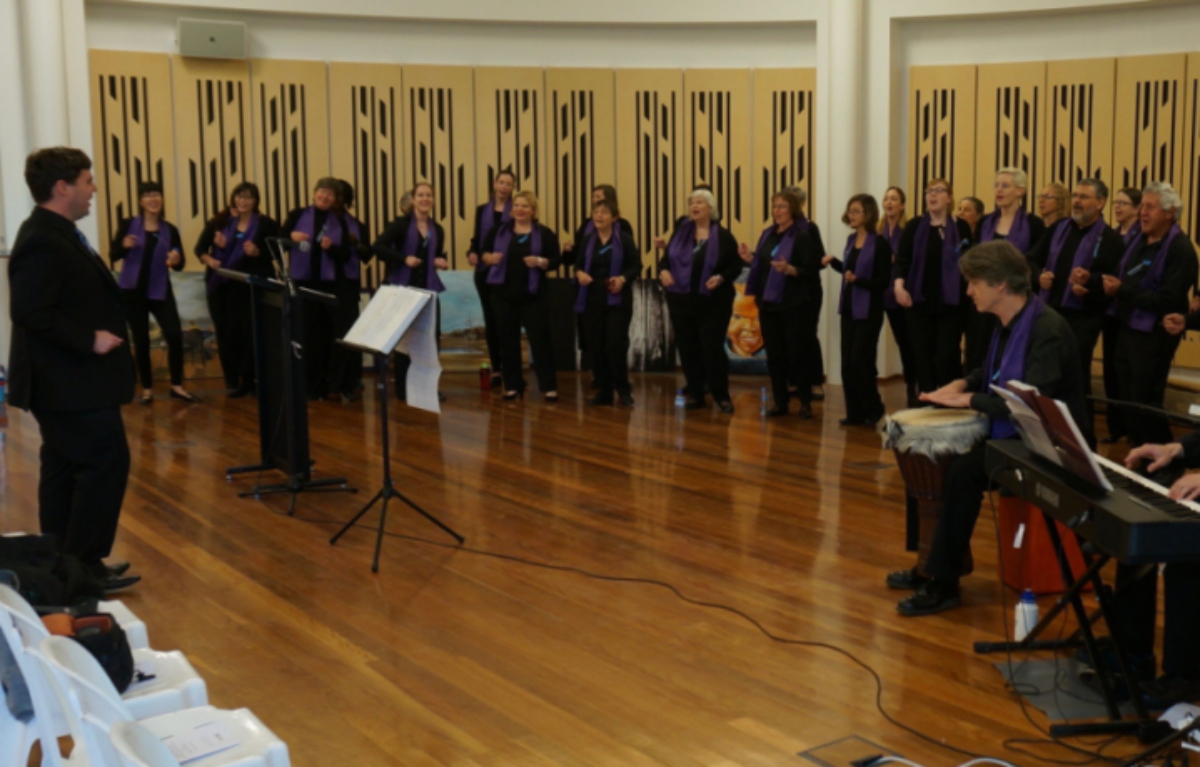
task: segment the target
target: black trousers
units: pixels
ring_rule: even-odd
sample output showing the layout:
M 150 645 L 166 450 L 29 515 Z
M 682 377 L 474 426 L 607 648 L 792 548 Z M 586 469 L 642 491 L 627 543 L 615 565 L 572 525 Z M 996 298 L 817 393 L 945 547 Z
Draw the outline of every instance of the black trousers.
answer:
M 1159 324 L 1150 332 L 1142 332 L 1123 326 L 1117 340 L 1116 362 L 1121 399 L 1162 409 L 1171 364 L 1182 336 L 1171 336 Z M 1131 411 L 1125 415 L 1127 434 L 1132 445 L 1136 446 L 1146 443 L 1166 444 L 1174 440 L 1167 418 L 1148 413 Z
M 582 315 L 582 323 L 587 347 L 590 351 L 592 370 L 599 396 L 611 396 L 614 390 L 620 394 L 630 394 L 631 386 L 628 374 L 628 357 L 630 345 L 629 333 L 632 317 L 632 297 L 628 295 L 620 306 L 608 306 L 607 301 L 608 292 L 604 292 L 598 300 L 589 300 Z
M 150 352 L 149 317 L 153 315 L 160 328 L 168 347 L 168 364 L 172 386 L 177 386 L 183 383 L 183 351 L 181 323 L 173 294 L 169 290 L 164 300 L 158 301 L 148 299 L 138 291 L 124 289 L 122 293 L 134 348 L 134 355 L 141 385 L 145 389 L 151 389 L 153 382 Z
M 329 358 L 329 377 L 328 390 L 335 393 L 352 394 L 356 392 L 361 384 L 363 372 L 362 353 L 340 344 L 337 340 L 345 337 L 359 317 L 359 304 L 362 290 L 358 282 L 347 280 L 337 283 L 334 293 L 338 299 L 338 304 L 330 308 L 332 336 Z
M 790 401 L 789 383 L 794 383 L 798 387 L 802 404 L 810 404 L 812 400 L 812 387 L 817 382 L 817 360 L 804 354 L 811 348 L 809 327 L 804 309 L 800 304 L 773 306 L 759 304 L 759 322 L 767 357 L 767 366 L 772 388 L 773 399 L 776 406 L 786 408 Z
M 394 389 L 396 398 L 403 400 L 407 399 L 407 374 L 411 365 L 411 356 L 397 351 L 393 356 Z M 441 327 L 440 322 L 440 300 L 435 300 L 434 304 L 435 314 L 435 336 L 439 352 L 440 348 Z
M 922 302 L 907 310 L 906 322 L 912 349 L 918 387 L 920 392 L 931 392 L 963 376 L 962 359 L 962 344 L 965 320 L 964 312 L 960 307 Z
M 103 573 L 102 559 L 110 554 L 116 533 L 130 468 L 130 454 L 120 408 L 113 407 L 83 411 L 33 411 L 42 435 L 41 466 L 38 493 L 40 532 L 58 537 L 63 552 L 77 556 L 99 574 Z
M 983 502 L 983 497 L 989 486 L 985 465 L 986 440 L 967 453 L 957 456 L 950 464 L 944 487 L 942 512 L 937 525 L 926 569 L 927 575 L 941 580 L 954 581 L 961 577 L 962 563 L 970 548 L 970 542 Z
M 540 391 L 544 393 L 557 390 L 557 376 L 553 353 L 553 343 L 550 328 L 549 298 L 543 293 L 535 297 L 512 300 L 503 287 L 492 290 L 491 298 L 500 341 L 501 367 L 506 391 L 523 391 L 526 385 L 523 375 L 521 340 L 521 329 L 525 330 Z
M 1163 573 L 1164 593 L 1164 627 L 1162 668 L 1164 673 L 1181 675 L 1195 679 L 1200 677 L 1200 597 L 1200 563 L 1174 563 L 1166 565 Z M 1158 568 L 1152 567 L 1138 578 L 1141 568 L 1119 565 L 1117 571 L 1117 586 L 1114 600 L 1117 617 L 1111 630 L 1118 633 L 1130 655 L 1136 658 L 1153 656 L 1157 607 Z
M 502 368 L 502 360 L 499 325 L 496 319 L 494 305 L 491 299 L 492 286 L 487 283 L 488 269 L 476 269 L 474 276 L 474 283 L 480 298 L 484 321 L 485 336 L 487 349 L 493 374 L 499 373 Z
M 1104 323 L 1105 314 L 1085 313 L 1063 309 L 1062 313 L 1067 321 L 1075 337 L 1079 353 L 1079 360 L 1085 396 L 1090 397 L 1093 391 L 1092 384 L 1092 362 L 1096 345 L 1100 337 Z M 1080 425 L 1086 437 L 1094 443 L 1094 405 L 1091 400 L 1085 400 L 1088 423 Z
M 251 292 L 248 285 L 235 282 L 227 282 L 213 286 L 207 295 L 208 308 L 214 324 L 219 356 L 227 388 L 233 389 L 243 385 L 252 385 L 255 379 L 254 362 L 254 345 L 252 321 Z
M 823 292 L 815 298 L 815 307 L 812 311 L 814 318 L 810 325 L 806 323 L 805 327 L 810 329 L 809 348 L 813 356 L 814 361 L 812 386 L 823 385 L 827 377 L 823 352 L 818 333 L 819 319 L 823 302 Z
M 878 388 L 877 352 L 880 334 L 882 330 L 883 316 L 881 312 L 871 313 L 863 320 L 854 320 L 849 312 L 841 314 L 841 369 L 847 415 L 850 419 L 876 421 L 883 417 L 885 410 Z
M 1102 321 L 1103 376 L 1105 397 L 1109 399 L 1120 399 L 1121 395 L 1116 362 L 1117 341 L 1122 325 L 1118 318 L 1104 314 Z M 1120 438 L 1126 435 L 1123 410 L 1115 406 L 1106 406 L 1106 420 L 1109 436 Z
M 724 346 L 732 313 L 732 296 L 703 296 L 688 294 L 678 294 L 666 291 L 668 310 L 686 382 L 686 394 L 692 401 L 705 401 L 705 384 L 717 402 L 729 401 L 729 360 Z
M 907 326 L 907 310 L 900 308 L 886 310 L 887 321 L 891 328 L 892 335 L 900 354 L 902 366 L 902 374 L 905 382 L 907 407 L 911 408 L 920 405 L 917 398 L 919 391 L 916 376 L 916 369 L 911 340 Z

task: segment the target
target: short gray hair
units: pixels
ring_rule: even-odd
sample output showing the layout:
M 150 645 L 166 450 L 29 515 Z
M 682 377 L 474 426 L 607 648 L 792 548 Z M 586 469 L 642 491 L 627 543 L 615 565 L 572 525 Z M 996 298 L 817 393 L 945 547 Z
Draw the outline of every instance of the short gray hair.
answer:
M 688 195 L 687 202 L 690 203 L 694 199 L 698 198 L 709 204 L 711 211 L 711 219 L 715 221 L 719 220 L 720 214 L 716 201 L 711 191 L 704 189 L 695 189 Z
M 1084 178 L 1076 183 L 1080 186 L 1087 186 L 1091 187 L 1098 198 L 1105 199 L 1109 198 L 1109 190 L 1105 182 L 1097 178 Z
M 993 287 L 1004 284 L 1010 294 L 1028 297 L 1032 294 L 1032 276 L 1028 261 L 1024 255 L 1013 245 L 1005 240 L 994 240 L 971 247 L 960 259 L 959 268 L 966 281 L 981 280 Z
M 1005 167 L 996 171 L 995 176 L 1006 175 L 1011 175 L 1014 185 L 1018 188 L 1027 189 L 1028 177 L 1025 171 L 1016 167 Z
M 1143 199 L 1146 194 L 1154 194 L 1159 197 L 1160 207 L 1165 211 L 1169 212 L 1178 220 L 1183 209 L 1182 199 L 1176 190 L 1169 184 L 1165 182 L 1152 182 L 1143 189 Z
M 806 205 L 808 201 L 808 193 L 804 188 L 798 185 L 794 185 L 786 188 L 785 191 L 790 192 L 796 195 L 801 206 Z

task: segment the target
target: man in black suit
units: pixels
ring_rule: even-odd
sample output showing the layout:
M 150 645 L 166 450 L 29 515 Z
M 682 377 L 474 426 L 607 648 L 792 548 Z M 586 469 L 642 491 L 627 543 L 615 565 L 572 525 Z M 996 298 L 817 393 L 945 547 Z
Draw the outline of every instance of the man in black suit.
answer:
M 73 222 L 88 215 L 95 186 L 89 157 L 77 149 L 58 147 L 36 151 L 26 159 L 25 177 L 37 207 L 21 226 L 13 246 L 9 268 L 13 330 L 9 374 L 11 404 L 32 411 L 42 434 L 39 516 L 42 533 L 55 535 L 64 553 L 78 556 L 111 592 L 132 585 L 139 577 L 122 575 L 125 566 L 107 567 L 103 562 L 113 545 L 130 466 L 130 454 L 119 406 L 133 400 L 134 368 L 127 344 L 127 326 L 120 291 L 114 277 Z

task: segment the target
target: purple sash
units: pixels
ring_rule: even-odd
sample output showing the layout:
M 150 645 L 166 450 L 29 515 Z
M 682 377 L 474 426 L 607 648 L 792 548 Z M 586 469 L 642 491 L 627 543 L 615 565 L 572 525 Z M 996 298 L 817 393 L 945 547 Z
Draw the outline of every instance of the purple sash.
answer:
M 612 249 L 612 255 L 610 261 L 609 277 L 615 277 L 620 275 L 623 265 L 623 248 L 620 228 L 614 225 L 612 229 L 609 245 Z M 599 244 L 599 236 L 593 233 L 587 237 L 583 271 L 590 275 L 593 258 L 596 248 Z M 588 292 L 591 285 L 579 285 L 575 307 L 576 313 L 582 313 L 586 310 Z M 607 306 L 620 306 L 623 298 L 621 293 L 608 293 Z
M 1094 261 L 1099 249 L 1101 237 L 1107 227 L 1102 214 L 1091 226 L 1081 240 L 1075 252 L 1071 270 L 1089 265 Z M 1049 255 L 1044 271 L 1055 272 L 1059 257 L 1069 235 L 1073 220 L 1068 218 L 1060 224 L 1052 237 Z M 1084 297 L 1077 296 L 1069 286 L 1063 290 L 1062 306 L 1071 309 L 1082 309 L 1084 305 Z M 1040 296 L 1044 302 L 1049 300 L 1050 290 L 1041 289 Z
M 761 298 L 764 303 L 778 303 L 782 300 L 786 281 L 785 275 L 766 265 L 766 260 L 759 256 L 769 236 L 776 228 L 773 224 L 763 231 L 755 251 L 755 256 L 752 262 L 745 286 L 745 296 L 756 296 L 761 280 L 760 274 L 763 268 L 769 269 Z M 799 224 L 797 220 L 785 231 L 782 238 L 770 255 L 769 260 L 773 263 L 777 261 L 789 262 L 794 246 L 795 235 L 799 230 Z
M 151 300 L 165 300 L 169 284 L 167 256 L 170 250 L 170 227 L 160 219 L 157 245 L 150 257 L 150 269 L 147 298 Z M 135 237 L 137 241 L 126 253 L 118 284 L 122 289 L 131 290 L 136 289 L 144 255 L 146 234 L 142 215 L 132 218 L 127 234 Z
M 884 220 L 880 234 L 886 238 L 890 245 L 892 262 L 894 262 L 898 253 L 903 227 L 897 226 L 893 229 L 889 231 L 887 222 Z M 889 279 L 887 288 L 884 295 L 884 303 L 885 309 L 890 310 L 900 308 L 895 298 L 895 285 L 893 279 Z
M 1128 231 L 1124 234 L 1122 236 L 1124 244 L 1128 245 L 1140 236 L 1141 230 L 1140 221 L 1135 221 Z
M 1028 302 L 1013 326 L 1001 360 L 995 360 L 1002 328 L 997 324 L 993 334 L 984 370 L 983 393 L 990 393 L 990 385 L 1005 386 L 1009 380 L 1023 381 L 1026 371 L 1026 362 L 1032 337 L 1032 328 L 1046 307 L 1040 297 L 1033 297 Z M 995 439 L 1008 439 L 1018 434 L 1010 418 L 992 418 L 990 438 Z
M 239 239 L 238 230 L 239 218 L 234 216 L 222 231 L 226 244 L 224 248 L 214 247 L 212 255 L 227 269 L 236 269 L 239 263 L 243 260 L 245 243 L 253 240 L 256 235 L 259 218 L 259 213 L 252 213 L 245 231 Z M 208 288 L 210 292 L 218 285 L 225 283 L 227 279 L 219 275 L 213 270 L 209 270 L 208 277 Z
M 843 275 L 843 286 L 839 300 L 839 314 L 844 314 L 844 299 L 848 290 L 851 294 L 851 317 L 855 320 L 864 320 L 869 316 L 871 301 L 871 291 L 867 289 L 856 289 L 854 284 L 846 283 Z M 868 233 L 860 252 L 854 272 L 856 279 L 866 275 L 873 277 L 877 234 Z M 857 233 L 852 233 L 848 238 L 846 248 L 844 252 L 843 261 L 848 270 L 848 261 L 857 237 Z
M 1147 291 L 1156 291 L 1161 285 L 1169 249 L 1175 237 L 1181 233 L 1180 227 L 1175 223 L 1161 243 L 1160 248 L 1145 277 L 1141 280 L 1140 289 Z M 1144 332 L 1152 332 L 1157 324 L 1158 316 L 1149 309 L 1132 309 L 1127 325 L 1132 329 Z M 1132 256 L 1139 250 L 1144 239 L 1144 233 L 1139 231 L 1138 236 L 1130 244 L 1120 263 L 1118 274 L 1123 280 L 1131 264 Z M 1113 302 L 1109 310 L 1109 315 L 1115 315 L 1118 308 L 1119 298 Z
M 1030 247 L 1030 233 L 1027 214 L 1023 207 L 1019 206 L 1015 215 L 1008 234 L 1005 239 L 1016 247 L 1020 252 L 1025 253 Z M 997 226 L 1002 212 L 998 209 L 982 219 L 980 242 L 987 242 L 995 239 Z
M 690 293 L 695 241 L 696 223 L 690 219 L 682 224 L 668 245 L 668 264 L 674 283 L 668 290 L 675 293 Z M 712 294 L 707 287 L 707 282 L 712 276 L 718 260 L 718 225 L 711 222 L 699 288 L 699 294 L 706 296 Z
M 958 240 L 957 220 L 948 214 L 946 221 L 941 263 L 942 277 L 941 295 L 942 303 L 958 307 L 961 299 L 961 277 L 958 266 L 962 251 L 961 244 Z M 923 286 L 927 256 L 927 248 L 931 227 L 931 217 L 927 212 L 920 220 L 915 233 L 910 278 L 906 282 L 914 304 L 924 301 Z
M 436 228 L 431 218 L 428 223 L 429 229 L 424 260 L 427 268 L 426 283 L 422 288 L 438 293 L 444 292 L 445 288 L 438 275 L 435 261 L 438 250 L 438 241 Z M 414 256 L 419 257 L 420 234 L 415 215 L 409 217 L 404 245 L 400 252 L 403 257 Z M 403 262 L 385 278 L 385 284 L 407 286 L 411 286 L 412 268 Z
M 300 217 L 294 230 L 309 235 L 309 250 L 305 252 L 299 248 L 300 243 L 296 243 L 290 250 L 289 269 L 294 280 L 313 280 L 311 265 L 313 250 L 321 247 L 319 243 L 322 234 L 330 238 L 334 245 L 340 245 L 343 237 L 342 227 L 335 212 L 329 210 L 323 232 L 315 232 L 315 206 L 309 206 Z M 336 263 L 327 255 L 321 261 L 321 272 L 318 279 L 325 281 L 333 281 L 336 277 Z M 357 256 L 350 260 L 357 262 Z
M 487 283 L 493 285 L 503 285 L 506 279 L 509 247 L 514 234 L 514 222 L 509 221 L 501 224 L 494 241 L 494 252 L 502 253 L 502 258 L 499 264 L 491 267 L 487 279 Z M 539 224 L 533 222 L 531 232 L 526 236 L 530 237 L 530 254 L 540 257 L 542 252 L 541 229 Z M 529 273 L 527 290 L 530 295 L 535 295 L 538 291 L 542 274 L 542 269 L 536 267 L 528 269 Z
M 481 223 L 478 243 L 478 247 L 482 248 L 484 242 L 491 231 L 496 226 L 494 200 L 490 200 L 485 204 L 481 219 Z M 501 224 L 511 220 L 511 215 L 512 203 L 511 198 L 505 204 L 501 217 Z M 486 268 L 481 257 L 476 268 L 479 269 Z

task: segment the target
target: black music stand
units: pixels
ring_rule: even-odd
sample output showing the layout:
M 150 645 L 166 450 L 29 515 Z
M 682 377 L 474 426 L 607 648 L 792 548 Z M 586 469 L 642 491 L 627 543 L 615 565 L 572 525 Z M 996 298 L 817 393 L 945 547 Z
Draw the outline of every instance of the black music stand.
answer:
M 303 288 L 297 288 L 283 268 L 284 281 L 223 269 L 218 269 L 217 274 L 227 279 L 247 284 L 250 289 L 259 417 L 260 455 L 259 464 L 231 467 L 225 471 L 227 481 L 232 481 L 235 475 L 277 470 L 286 475 L 286 482 L 262 484 L 260 476 L 253 489 L 239 493 L 239 497 L 260 499 L 264 495 L 287 493 L 290 497 L 287 515 L 294 514 L 297 495 L 303 492 L 357 492 L 356 488 L 349 487 L 345 477 L 313 479 L 310 454 L 305 369 L 302 345 L 295 340 L 300 336 L 304 303 L 332 304 L 337 297 Z
M 396 329 L 386 341 L 382 340 L 375 346 L 342 339 L 338 342 L 357 351 L 371 354 L 375 357 L 379 378 L 379 386 L 376 391 L 379 400 L 383 463 L 381 488 L 330 540 L 330 545 L 335 545 L 378 501 L 382 503 L 371 571 L 377 574 L 385 528 L 389 500 L 394 498 L 404 503 L 455 539 L 461 546 L 466 540 L 459 534 L 397 490 L 391 475 L 390 440 L 388 417 L 388 402 L 390 398 L 388 384 L 388 366 L 391 355 L 412 322 L 414 315 L 406 320 L 400 316 L 386 316 L 382 320 L 396 323 Z M 360 322 L 374 322 L 369 309 L 360 318 Z M 419 311 L 432 311 L 430 305 L 437 297 L 431 297 Z M 356 333 L 353 328 L 350 335 Z

